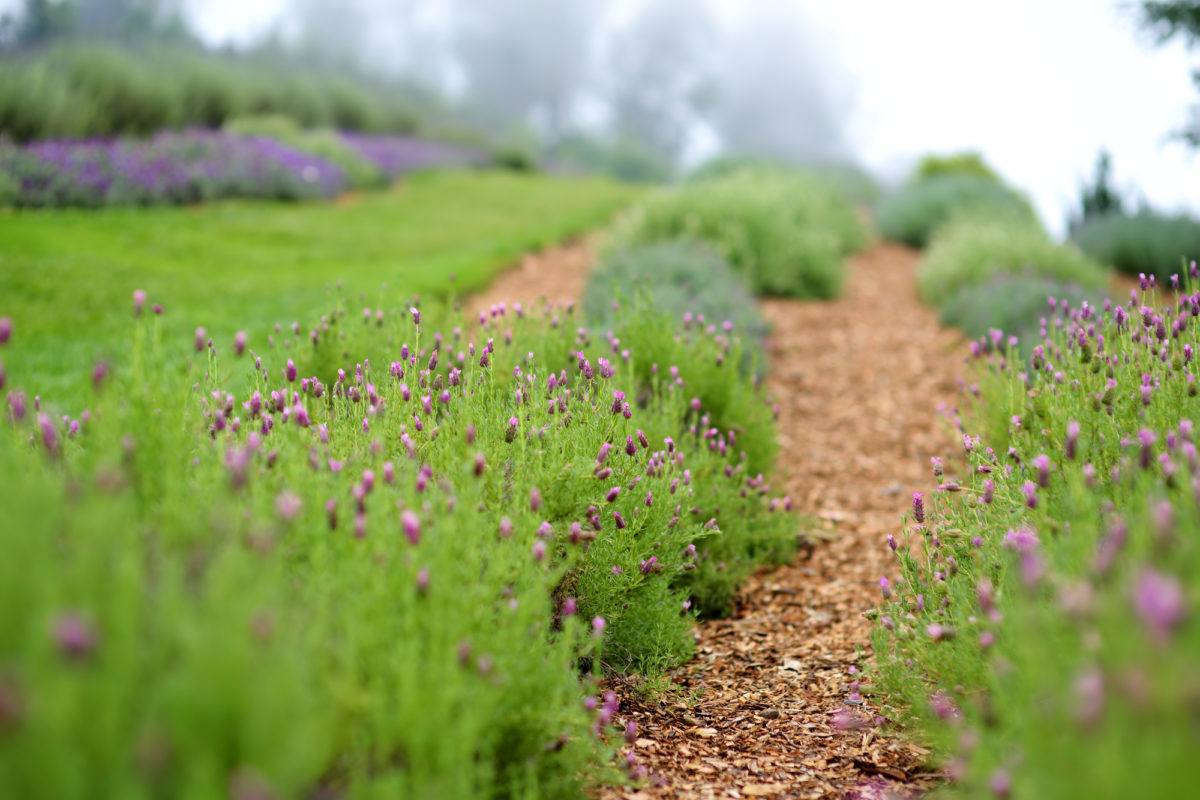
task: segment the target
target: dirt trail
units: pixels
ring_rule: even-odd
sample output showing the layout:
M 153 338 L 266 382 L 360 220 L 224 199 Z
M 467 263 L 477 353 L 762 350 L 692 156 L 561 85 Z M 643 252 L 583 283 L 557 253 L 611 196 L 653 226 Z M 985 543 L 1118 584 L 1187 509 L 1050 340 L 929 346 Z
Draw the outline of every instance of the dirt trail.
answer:
M 780 405 L 781 452 L 776 484 L 834 534 L 793 565 L 751 578 L 740 594 L 739 611 L 732 619 L 704 622 L 698 629 L 698 658 L 670 675 L 686 694 L 696 692 L 694 705 L 671 699 L 640 705 L 632 688 L 622 692 L 622 714 L 638 721 L 637 755 L 651 775 L 645 786 L 603 790 L 605 800 L 688 797 L 860 798 L 916 797 L 937 780 L 923 769 L 924 753 L 869 726 L 848 730 L 835 724 L 835 715 L 849 709 L 859 721 L 871 719 L 872 709 L 853 703 L 851 670 L 868 659 L 870 624 L 862 615 L 876 603 L 878 577 L 894 570 L 884 542 L 910 503 L 911 492 L 931 485 L 930 456 L 956 452 L 952 436 L 937 407 L 955 397 L 963 347 L 959 336 L 941 328 L 915 295 L 916 252 L 894 245 L 880 245 L 852 259 L 846 293 L 833 302 L 767 300 L 762 305 L 771 323 L 769 390 Z M 498 301 L 579 298 L 592 252 L 587 241 L 534 254 L 467 305 L 475 313 Z
M 503 302 L 510 305 L 518 301 L 527 307 L 536 302 L 545 301 L 555 304 L 577 302 L 582 296 L 587 277 L 595 258 L 598 242 L 597 234 L 587 236 L 525 255 L 518 264 L 504 272 L 481 293 L 468 297 L 465 306 L 469 317 L 473 318 L 496 303 Z

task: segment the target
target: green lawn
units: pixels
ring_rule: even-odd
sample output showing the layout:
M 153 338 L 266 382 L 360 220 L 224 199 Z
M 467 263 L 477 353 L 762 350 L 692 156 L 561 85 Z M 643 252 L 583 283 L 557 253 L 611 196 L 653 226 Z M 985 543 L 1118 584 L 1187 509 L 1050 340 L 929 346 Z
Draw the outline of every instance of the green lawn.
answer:
M 396 306 L 398 297 L 470 292 L 481 287 L 522 253 L 602 224 L 637 195 L 635 188 L 607 181 L 494 172 L 444 172 L 418 175 L 386 191 L 355 196 L 330 204 L 285 204 L 261 202 L 224 202 L 186 208 L 75 210 L 0 213 L 0 315 L 13 317 L 16 335 L 2 353 L 12 386 L 62 399 L 76 396 L 87 383 L 91 366 L 100 359 L 119 364 L 131 312 L 131 291 L 140 287 L 164 307 L 167 334 L 186 338 L 195 327 L 203 325 L 216 340 L 227 344 L 235 331 L 246 327 L 252 346 L 264 346 L 271 322 L 308 324 L 340 297 L 350 308 Z

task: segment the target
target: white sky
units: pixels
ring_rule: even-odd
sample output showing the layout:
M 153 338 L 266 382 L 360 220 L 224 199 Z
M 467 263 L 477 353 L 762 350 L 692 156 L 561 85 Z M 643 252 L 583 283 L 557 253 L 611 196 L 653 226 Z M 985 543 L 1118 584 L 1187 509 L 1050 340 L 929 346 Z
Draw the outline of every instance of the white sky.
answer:
M 1167 137 L 1184 122 L 1187 107 L 1200 98 L 1189 77 L 1200 58 L 1177 42 L 1161 48 L 1136 27 L 1131 10 L 1107 0 L 1008 0 L 999 3 L 974 0 L 842 0 L 810 3 L 812 14 L 828 32 L 830 47 L 858 82 L 853 133 L 864 163 L 883 174 L 895 173 L 924 152 L 977 148 L 1007 178 L 1030 193 L 1048 225 L 1061 233 L 1066 212 L 1076 203 L 1079 182 L 1091 173 L 1097 152 L 1103 146 L 1112 151 L 1117 182 L 1167 210 L 1188 209 L 1200 213 L 1200 158 Z
M 756 4 L 799 3 L 820 30 L 820 39 L 837 63 L 830 74 L 848 75 L 847 102 L 852 102 L 851 138 L 864 165 L 886 178 L 898 179 L 922 153 L 977 149 L 1012 182 L 1029 192 L 1047 224 L 1059 233 L 1101 146 L 1112 151 L 1118 184 L 1163 209 L 1200 212 L 1200 158 L 1167 136 L 1183 123 L 1188 106 L 1200 99 L 1188 76 L 1200 63 L 1200 52 L 1188 53 L 1179 42 L 1160 48 L 1136 27 L 1131 3 L 1108 0 L 726 0 L 723 12 L 752 13 Z M 286 0 L 185 0 L 201 33 L 213 41 L 248 41 L 279 15 Z

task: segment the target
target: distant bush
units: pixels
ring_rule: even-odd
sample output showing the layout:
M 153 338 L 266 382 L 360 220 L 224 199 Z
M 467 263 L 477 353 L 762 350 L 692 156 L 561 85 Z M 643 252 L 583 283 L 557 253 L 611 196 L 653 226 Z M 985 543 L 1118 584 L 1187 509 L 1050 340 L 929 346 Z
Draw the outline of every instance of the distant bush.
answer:
M 746 372 L 755 372 L 765 362 L 760 344 L 769 327 L 759 312 L 742 276 L 736 273 L 726 260 L 708 246 L 681 240 L 668 241 L 617 249 L 606 254 L 589 278 L 583 298 L 585 318 L 597 330 L 613 330 L 618 317 L 627 317 L 630 309 L 664 314 L 685 325 L 724 334 L 735 332 L 745 343 L 743 363 Z
M 58 45 L 29 57 L 5 59 L 0 70 L 0 134 L 22 142 L 36 139 L 154 133 L 161 130 L 200 126 L 215 128 L 240 115 L 275 114 L 288 116 L 302 127 L 329 127 L 369 131 L 410 132 L 416 128 L 416 115 L 406 93 L 396 87 L 385 88 L 345 76 L 329 75 L 262 59 L 253 60 L 217 56 L 190 49 L 158 47 L 140 50 L 101 44 L 70 43 Z
M 982 285 L 1002 274 L 1054 279 L 1077 284 L 1085 288 L 1102 289 L 1107 281 L 1104 269 L 1071 246 L 1055 244 L 1040 230 L 1030 225 L 1003 221 L 971 220 L 959 221 L 940 232 L 925 256 L 918 271 L 918 288 L 924 300 L 939 306 L 963 287 Z
M 919 247 L 925 246 L 939 227 L 958 216 L 1005 217 L 1036 224 L 1036 214 L 1023 196 L 993 179 L 970 175 L 943 175 L 911 182 L 883 200 L 877 210 L 876 223 L 881 233 L 887 238 Z
M 842 195 L 818 180 L 795 174 L 742 171 L 718 179 L 697 181 L 649 200 L 618 232 L 617 241 L 626 245 L 684 238 L 708 243 L 745 275 L 756 293 L 801 297 L 828 298 L 839 294 L 843 277 L 843 256 L 865 245 L 868 235 L 854 208 Z
M 943 323 L 961 329 L 968 337 L 979 338 L 996 329 L 1017 337 L 1023 346 L 1040 338 L 1041 320 L 1054 317 L 1056 309 L 1051 307 L 1050 298 L 1059 303 L 1066 300 L 1071 308 L 1079 308 L 1083 300 L 1098 308 L 1103 299 L 1102 294 L 1075 284 L 1046 277 L 1001 273 L 982 283 L 964 286 L 945 299 L 938 311 Z
M 1182 273 L 1183 263 L 1200 257 L 1200 221 L 1185 215 L 1169 216 L 1150 210 L 1143 210 L 1133 215 L 1113 213 L 1089 218 L 1074 232 L 1073 239 L 1083 251 L 1096 260 L 1124 272 L 1154 274 L 1164 279 L 1174 273 Z
M 561 170 L 604 174 L 626 181 L 638 183 L 662 183 L 673 175 L 673 166 L 667 159 L 634 140 L 622 137 L 611 140 L 578 134 L 567 137 L 550 151 L 549 156 L 551 163 Z
M 182 133 L 165 132 L 145 140 L 119 139 L 47 140 L 23 146 L 0 142 L 0 181 L 9 183 L 9 191 L 0 191 L 0 204 L 34 207 L 129 205 L 150 205 L 170 203 L 193 203 L 222 198 L 237 197 L 301 200 L 335 196 L 346 188 L 345 175 L 338 165 L 267 138 L 240 136 L 222 132 L 196 130 Z
M 944 156 L 928 155 L 922 158 L 915 171 L 915 179 L 920 180 L 944 176 L 971 176 L 1000 182 L 999 176 L 983 159 L 978 152 L 963 152 Z
M 281 115 L 263 115 L 232 119 L 224 128 L 235 135 L 263 137 L 272 139 L 294 149 L 322 159 L 339 167 L 345 175 L 349 186 L 359 188 L 382 185 L 388 177 L 372 163 L 358 154 L 336 131 L 329 129 L 302 130 L 293 119 Z
M 732 174 L 750 171 L 773 173 L 784 172 L 800 173 L 825 182 L 851 202 L 861 205 L 870 205 L 877 201 L 881 193 L 880 187 L 873 177 L 859 166 L 848 162 L 832 162 L 797 165 L 778 160 L 756 156 L 738 155 L 722 155 L 706 161 L 688 175 L 688 180 L 693 181 L 725 177 Z

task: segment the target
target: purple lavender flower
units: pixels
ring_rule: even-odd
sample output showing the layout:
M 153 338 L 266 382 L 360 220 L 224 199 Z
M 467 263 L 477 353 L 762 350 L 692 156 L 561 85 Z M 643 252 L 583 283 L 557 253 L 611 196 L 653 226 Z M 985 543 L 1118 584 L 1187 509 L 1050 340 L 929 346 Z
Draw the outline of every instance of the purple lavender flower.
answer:
M 1066 428 L 1066 436 L 1064 446 L 1066 458 L 1072 460 L 1076 457 L 1077 445 L 1078 439 L 1081 431 L 1081 427 L 1079 423 L 1075 421 L 1069 421 Z
M 598 638 L 602 636 L 607 625 L 606 621 L 603 617 L 597 616 L 592 620 L 592 627 L 593 635 Z
M 98 637 L 92 626 L 80 615 L 74 612 L 60 614 L 54 621 L 52 628 L 54 642 L 60 653 L 66 658 L 77 661 L 85 659 L 93 653 L 97 645 Z
M 1134 586 L 1132 600 L 1135 611 L 1150 635 L 1156 642 L 1165 643 L 1173 629 L 1181 623 L 1185 615 L 1185 602 L 1183 590 L 1179 581 L 1173 577 L 1163 575 L 1150 568 L 1145 568 L 1140 573 Z
M 1038 485 L 1042 488 L 1048 487 L 1049 483 L 1050 460 L 1048 456 L 1044 454 L 1040 454 L 1033 459 L 1032 464 L 1037 472 Z
M 412 545 L 417 545 L 420 540 L 421 529 L 420 520 L 413 511 L 407 509 L 402 512 L 401 519 L 403 531 L 406 537 Z
M 276 510 L 278 514 L 285 522 L 289 522 L 295 519 L 299 512 L 301 507 L 301 498 L 296 494 L 289 491 L 284 491 L 279 494 L 276 499 Z
M 914 518 L 918 524 L 923 524 L 925 520 L 925 514 L 924 495 L 920 492 L 914 492 L 912 495 L 912 508 Z
M 1022 491 L 1025 497 L 1027 508 L 1034 509 L 1038 506 L 1037 485 L 1031 481 L 1026 481 L 1022 486 Z
M 47 452 L 51 455 L 57 455 L 59 451 L 59 440 L 57 431 L 51 418 L 46 413 L 38 413 L 38 424 L 40 431 L 42 443 Z M 10 402 L 12 397 L 10 394 Z
M 1017 553 L 1027 553 L 1035 551 L 1039 545 L 1039 541 L 1035 532 L 1029 528 L 1024 527 L 1014 530 L 1009 530 L 1004 537 L 1004 546 L 1009 549 Z

